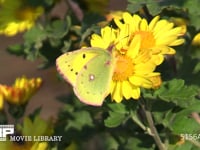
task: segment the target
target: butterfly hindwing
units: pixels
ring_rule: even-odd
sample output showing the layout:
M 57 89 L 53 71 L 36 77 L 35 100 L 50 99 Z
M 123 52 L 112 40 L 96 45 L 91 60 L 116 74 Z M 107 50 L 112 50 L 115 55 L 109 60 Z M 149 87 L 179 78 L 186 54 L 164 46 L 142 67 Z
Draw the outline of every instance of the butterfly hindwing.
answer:
M 102 105 L 103 101 L 107 95 L 110 89 L 110 82 L 112 77 L 113 69 L 113 62 L 110 54 L 106 53 L 102 55 L 99 55 L 90 60 L 83 68 L 77 78 L 77 80 L 75 88 L 75 92 L 76 94 L 82 102 L 86 103 L 86 104 L 98 106 Z

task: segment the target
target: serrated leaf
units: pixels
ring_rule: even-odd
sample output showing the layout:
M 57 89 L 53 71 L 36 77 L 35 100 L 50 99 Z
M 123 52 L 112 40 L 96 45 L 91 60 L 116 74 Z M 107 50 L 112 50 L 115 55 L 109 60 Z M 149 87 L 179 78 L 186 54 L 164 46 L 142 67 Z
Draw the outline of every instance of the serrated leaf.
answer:
M 126 115 L 127 111 L 125 105 L 121 103 L 110 103 L 112 104 L 108 104 L 109 109 L 110 107 L 109 116 L 104 122 L 107 127 L 116 127 L 120 125 L 125 119 L 127 117 Z
M 142 5 L 143 4 L 145 4 L 140 1 L 136 0 L 128 0 L 128 3 L 127 10 L 133 13 L 141 9 Z
M 187 107 L 187 106 L 192 104 L 196 102 L 196 98 L 194 97 L 198 94 L 197 89 L 197 87 L 192 86 L 188 86 L 184 85 L 184 80 L 179 79 L 176 79 L 169 81 L 162 84 L 162 85 L 159 89 L 154 92 L 154 97 L 158 97 L 160 99 L 168 102 L 172 102 L 182 107 Z
M 55 20 L 50 24 L 48 25 L 50 26 L 47 26 L 46 30 L 48 34 L 48 36 L 54 39 L 59 39 L 65 36 L 68 32 L 71 25 L 71 20 L 69 16 L 65 19 L 67 20 Z
M 183 6 L 184 4 L 187 0 L 165 0 L 163 1 L 159 1 L 159 4 L 162 6 L 167 6 L 171 5 L 176 6 Z
M 48 135 L 52 134 L 52 132 L 51 123 L 47 121 L 45 121 L 38 116 L 36 116 L 33 121 L 30 118 L 26 117 L 24 119 L 23 123 L 23 127 L 21 126 L 19 126 L 19 128 L 24 136 L 33 136 Z
M 152 101 L 152 106 L 151 110 L 153 114 L 155 121 L 156 124 L 162 124 L 166 126 L 167 124 L 168 126 L 168 121 L 170 120 L 166 120 L 165 117 L 167 117 L 171 111 L 172 107 L 173 109 L 175 105 L 176 104 L 164 101 L 156 100 L 154 101 Z
M 151 137 L 150 136 L 141 134 L 142 135 L 140 135 L 133 137 L 129 138 L 127 141 L 126 145 L 124 147 L 125 150 L 148 150 L 146 149 L 150 150 L 154 150 L 153 145 L 154 142 L 153 141 Z
M 34 27 L 27 31 L 24 35 L 25 42 L 28 46 L 29 45 L 36 43 L 40 43 L 45 39 L 47 35 L 45 31 L 42 27 L 38 26 L 34 26 Z
M 109 116 L 104 122 L 107 127 L 111 127 L 110 128 L 119 126 L 125 119 L 126 118 L 125 114 L 118 113 L 114 112 L 109 112 Z
M 193 105 L 189 106 L 188 108 L 181 111 L 177 113 L 172 122 L 171 127 L 174 133 L 179 134 L 188 133 L 192 133 L 197 134 L 200 130 L 200 126 L 198 122 L 192 117 L 190 116 L 192 112 L 196 112 L 199 113 L 200 111 L 200 102 L 198 102 Z
M 117 149 L 119 145 L 115 138 L 110 135 L 106 135 L 108 134 L 102 136 L 99 138 L 105 139 L 101 142 L 103 142 L 104 148 L 102 149 L 109 150 L 116 150 Z
M 113 111 L 118 113 L 122 113 L 123 114 L 124 113 L 125 115 L 126 111 L 126 106 L 124 104 L 120 103 L 110 103 L 112 104 L 108 104 L 108 107 Z
M 160 7 L 157 1 L 147 0 L 142 0 L 144 1 L 138 0 L 128 0 L 129 3 L 127 7 L 127 10 L 133 13 L 141 9 L 143 5 L 146 5 L 151 14 L 154 16 L 160 13 L 162 9 L 162 7 Z
M 85 126 L 87 126 L 92 127 L 93 125 L 93 123 L 90 115 L 89 112 L 85 111 L 81 111 L 77 112 L 73 112 L 72 115 L 73 119 L 69 120 L 67 125 L 65 129 L 68 130 L 69 128 L 73 128 L 79 130 L 80 130 Z

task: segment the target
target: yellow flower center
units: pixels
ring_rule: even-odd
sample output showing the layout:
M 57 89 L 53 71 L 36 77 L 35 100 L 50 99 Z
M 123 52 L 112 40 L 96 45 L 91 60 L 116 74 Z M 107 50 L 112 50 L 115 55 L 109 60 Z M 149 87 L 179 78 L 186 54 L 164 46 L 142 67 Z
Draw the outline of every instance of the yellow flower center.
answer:
M 154 36 L 152 32 L 144 31 L 137 31 L 134 33 L 141 36 L 141 49 L 145 49 L 150 48 L 154 46 L 156 41 L 155 40 Z
M 123 81 L 128 79 L 128 77 L 129 77 L 133 74 L 134 70 L 134 65 L 132 61 L 132 59 L 127 56 L 123 55 L 118 55 L 117 57 L 116 68 L 115 68 L 113 77 L 112 77 L 114 81 Z

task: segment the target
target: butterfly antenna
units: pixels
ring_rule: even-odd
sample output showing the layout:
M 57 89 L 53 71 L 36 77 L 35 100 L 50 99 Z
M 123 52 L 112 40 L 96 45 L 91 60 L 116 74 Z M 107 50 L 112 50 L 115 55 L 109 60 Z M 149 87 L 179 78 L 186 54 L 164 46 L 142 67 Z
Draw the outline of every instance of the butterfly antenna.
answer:
M 107 48 L 109 52 L 112 52 L 113 48 L 118 44 L 120 43 L 122 48 L 124 45 L 121 45 L 124 43 L 120 41 L 123 41 L 121 40 L 127 39 L 126 43 L 128 43 L 130 38 L 130 32 L 129 31 L 130 27 L 129 29 L 129 24 L 126 24 L 125 32 L 125 36 L 119 39 L 117 40 L 119 41 L 113 42 L 112 41 L 112 34 L 113 36 L 112 31 L 113 28 L 111 28 L 111 33 L 110 38 L 111 36 L 110 40 L 110 44 L 108 48 Z M 121 33 L 117 32 L 117 36 L 115 37 L 119 37 L 120 35 L 119 34 Z
M 113 47 L 117 44 L 113 43 L 112 38 L 113 33 L 112 35 L 113 31 L 114 33 L 112 25 L 111 26 L 110 39 L 110 43 L 109 41 L 110 45 L 108 47 L 108 51 L 111 52 L 112 52 L 113 48 Z

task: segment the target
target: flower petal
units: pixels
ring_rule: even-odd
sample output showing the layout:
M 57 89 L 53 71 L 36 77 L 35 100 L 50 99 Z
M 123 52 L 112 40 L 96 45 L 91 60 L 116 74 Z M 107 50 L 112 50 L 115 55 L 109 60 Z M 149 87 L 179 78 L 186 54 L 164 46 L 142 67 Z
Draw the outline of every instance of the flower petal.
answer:
M 134 88 L 133 86 L 132 95 L 133 100 L 134 99 L 138 99 L 140 96 L 140 88 L 136 86 Z
M 141 42 L 141 37 L 139 35 L 135 35 L 137 36 L 134 36 L 131 42 L 130 47 L 129 47 L 126 55 L 133 59 L 137 56 L 140 48 Z
M 126 99 L 130 99 L 132 97 L 133 87 L 128 81 L 123 81 L 122 84 L 122 93 L 125 98 Z
M 122 82 L 118 81 L 120 82 L 116 82 L 114 85 L 113 93 L 111 93 L 111 95 L 112 99 L 116 101 L 117 103 L 121 102 L 123 98 L 122 91 Z
M 152 83 L 148 78 L 140 76 L 133 76 L 129 78 L 129 80 L 133 85 L 142 87 L 147 88 L 152 88 Z

